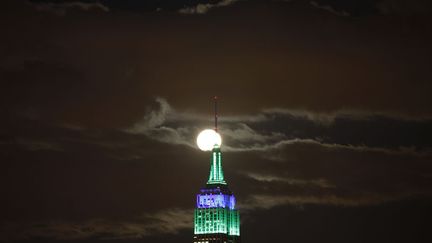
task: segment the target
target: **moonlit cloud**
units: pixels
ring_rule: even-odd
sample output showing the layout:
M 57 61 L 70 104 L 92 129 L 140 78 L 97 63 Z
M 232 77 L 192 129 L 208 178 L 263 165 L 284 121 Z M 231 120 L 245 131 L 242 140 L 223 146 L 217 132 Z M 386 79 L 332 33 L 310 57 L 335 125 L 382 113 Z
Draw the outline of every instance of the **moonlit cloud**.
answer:
M 324 179 L 314 179 L 308 180 L 293 178 L 279 176 L 273 175 L 265 175 L 257 173 L 245 173 L 247 176 L 257 181 L 262 182 L 278 182 L 285 183 L 290 185 L 305 186 L 315 186 L 325 188 L 331 188 L 335 186 L 331 184 L 326 180 Z
M 170 118 L 175 118 L 176 114 L 166 100 L 161 98 L 157 98 L 156 102 L 158 106 L 155 110 L 148 110 L 143 119 L 132 126 L 131 128 L 125 129 L 126 132 L 136 134 L 143 134 L 149 137 L 162 142 L 177 144 L 181 144 L 186 145 L 191 147 L 195 147 L 194 143 L 190 140 L 191 132 L 192 132 L 191 128 L 185 127 L 180 127 L 172 128 L 163 124 Z
M 351 15 L 347 12 L 343 10 L 337 11 L 339 10 L 335 10 L 332 6 L 328 5 L 322 5 L 319 3 L 315 1 L 311 1 L 310 4 L 315 7 L 321 9 L 328 11 L 336 15 L 346 17 Z
M 403 123 L 412 124 L 413 130 L 418 122 L 428 127 L 429 121 L 400 119 L 395 117 L 387 117 L 383 115 L 368 115 L 362 112 L 346 112 L 330 114 L 316 114 L 309 112 L 293 111 L 277 108 L 273 108 L 264 110 L 254 116 L 228 116 L 220 118 L 220 132 L 224 141 L 224 152 L 238 152 L 255 151 L 268 152 L 278 150 L 293 144 L 314 144 L 329 149 L 336 149 L 362 151 L 369 151 L 383 153 L 390 153 L 409 154 L 419 156 L 426 156 L 430 154 L 429 145 L 415 144 L 416 140 L 411 144 L 401 136 L 399 145 L 388 147 L 377 145 L 375 141 L 360 140 L 361 133 L 357 132 L 354 127 L 359 127 L 370 133 L 374 130 L 382 132 L 389 128 L 374 127 L 375 120 L 379 125 L 383 119 L 398 123 L 400 127 L 408 127 Z M 155 107 L 149 108 L 143 118 L 124 131 L 134 134 L 141 134 L 158 141 L 173 144 L 185 145 L 196 149 L 195 137 L 200 131 L 212 124 L 210 119 L 201 115 L 185 112 L 176 111 L 164 98 L 157 98 Z M 346 133 L 346 124 L 353 124 L 353 137 L 340 139 L 342 133 Z M 339 132 L 339 126 L 345 127 Z M 426 146 L 420 149 L 415 146 Z M 204 128 L 202 124 L 209 124 Z M 282 159 L 272 156 L 277 160 Z
M 204 14 L 208 12 L 210 10 L 216 8 L 228 6 L 240 0 L 222 0 L 217 3 L 213 4 L 207 3 L 201 3 L 197 5 L 192 7 L 188 7 L 180 9 L 178 12 L 182 14 Z
M 322 205 L 345 206 L 354 207 L 364 205 L 371 205 L 378 204 L 392 200 L 396 200 L 396 198 L 391 196 L 387 197 L 382 195 L 367 195 L 356 197 L 342 197 L 334 195 L 309 196 L 287 195 L 267 195 L 264 194 L 260 195 L 253 195 L 244 202 L 240 203 L 240 208 L 247 211 L 250 210 L 263 210 L 281 206 L 292 205 L 321 204 Z

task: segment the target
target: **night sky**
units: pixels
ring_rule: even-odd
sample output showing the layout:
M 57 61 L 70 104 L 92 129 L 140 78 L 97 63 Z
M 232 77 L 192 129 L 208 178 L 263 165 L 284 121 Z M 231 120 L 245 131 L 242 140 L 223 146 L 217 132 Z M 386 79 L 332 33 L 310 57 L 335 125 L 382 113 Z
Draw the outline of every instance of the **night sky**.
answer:
M 242 243 L 284 242 L 295 243 L 357 243 L 432 242 L 432 3 L 428 0 L 147 0 L 75 0 L 71 1 L 39 0 L 1 0 L 0 5 L 0 241 L 98 243 L 158 242 L 163 243 L 192 242 L 195 196 L 208 180 L 210 153 L 198 150 L 195 139 L 200 130 L 213 127 L 213 95 L 219 95 L 219 128 L 223 141 L 222 149 L 225 178 L 236 196 L 241 215 Z

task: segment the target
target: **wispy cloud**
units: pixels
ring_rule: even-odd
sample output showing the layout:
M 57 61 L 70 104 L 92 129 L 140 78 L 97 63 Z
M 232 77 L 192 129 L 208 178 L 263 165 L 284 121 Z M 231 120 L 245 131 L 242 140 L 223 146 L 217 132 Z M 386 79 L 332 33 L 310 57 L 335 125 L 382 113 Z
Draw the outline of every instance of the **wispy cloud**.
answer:
M 68 10 L 78 9 L 84 11 L 91 11 L 95 10 L 98 11 L 107 12 L 111 10 L 106 6 L 98 2 L 91 2 L 69 1 L 64 1 L 66 2 L 61 2 L 57 3 L 49 2 L 33 3 L 34 6 L 36 10 L 41 11 L 51 12 L 57 15 L 62 16 L 66 14 Z
M 319 4 L 319 3 L 315 1 L 311 1 L 310 4 L 315 7 L 321 9 L 328 11 L 336 15 L 346 17 L 351 15 L 347 12 L 343 10 L 337 10 L 333 7 L 330 5 Z
M 252 195 L 240 204 L 239 208 L 246 211 L 253 210 L 257 210 L 268 209 L 281 206 L 292 205 L 299 205 L 314 204 L 327 205 L 342 206 L 351 207 L 367 205 L 374 205 L 389 201 L 396 200 L 399 198 L 394 196 L 376 195 L 378 194 L 352 197 L 348 197 L 338 196 L 333 194 L 325 195 L 274 195 L 258 194 L 256 195 Z
M 16 142 L 17 144 L 22 146 L 26 148 L 31 151 L 46 150 L 59 151 L 63 151 L 63 148 L 58 144 L 52 142 L 42 141 L 32 140 L 22 139 L 18 139 Z
M 158 141 L 174 144 L 181 144 L 186 145 L 191 147 L 195 147 L 190 138 L 192 132 L 190 127 L 177 127 L 175 128 L 164 125 L 170 118 L 175 120 L 176 113 L 171 107 L 165 99 L 160 98 L 156 98 L 156 102 L 158 106 L 158 108 L 154 110 L 148 110 L 142 120 L 134 124 L 132 127 L 125 129 L 126 132 L 134 134 L 142 134 L 147 136 Z
M 91 238 L 108 239 L 135 239 L 150 236 L 164 234 L 176 234 L 185 229 L 189 229 L 192 225 L 192 221 L 193 209 L 180 209 L 176 208 L 152 213 L 147 213 L 133 219 L 123 220 L 99 219 L 92 219 L 84 221 L 73 221 L 55 220 L 35 222 L 23 223 L 3 222 L 1 226 L 2 240 L 22 240 L 36 238 L 47 238 L 57 240 L 71 240 Z
M 261 174 L 250 172 L 248 173 L 243 173 L 248 177 L 260 182 L 278 182 L 285 183 L 290 185 L 303 186 L 314 186 L 324 188 L 332 188 L 335 186 L 331 184 L 326 180 L 321 178 L 317 179 L 308 179 L 310 180 L 278 176 L 274 175 L 266 174 Z
M 240 1 L 238 0 L 223 0 L 219 2 L 214 4 L 206 3 L 202 3 L 198 4 L 195 6 L 183 8 L 178 11 L 179 13 L 184 14 L 204 14 L 208 12 L 210 10 L 216 8 L 228 6 L 234 3 Z
M 412 144 L 401 136 L 399 145 L 395 144 L 390 147 L 379 146 L 375 140 L 370 141 L 372 145 L 368 145 L 367 136 L 360 136 L 357 130 L 351 131 L 351 137 L 341 137 L 339 133 L 347 133 L 346 127 L 353 123 L 353 129 L 361 128 L 372 135 L 377 128 L 381 132 L 386 131 L 387 127 L 378 127 L 384 120 L 398 124 L 403 128 L 409 128 L 405 123 L 416 129 L 418 123 L 429 125 L 428 121 L 411 121 L 372 115 L 360 112 L 349 112 L 330 114 L 316 114 L 305 111 L 294 111 L 277 108 L 263 110 L 254 116 L 227 116 L 222 118 L 220 131 L 224 140 L 224 152 L 241 152 L 254 151 L 269 152 L 279 150 L 294 144 L 312 144 L 324 147 L 328 149 L 344 149 L 360 151 L 369 151 L 383 153 L 390 153 L 426 156 L 430 154 L 430 149 L 423 148 L 420 152 L 415 143 L 417 141 L 414 136 Z M 202 124 L 211 124 L 210 119 L 193 113 L 179 112 L 172 108 L 164 98 L 156 98 L 156 107 L 148 110 L 142 119 L 123 131 L 134 134 L 141 134 L 158 141 L 173 144 L 185 145 L 195 149 L 195 137 L 203 128 Z M 338 130 L 341 124 L 342 130 Z M 369 136 L 374 138 L 377 136 Z
M 64 151 L 64 148 L 60 145 L 62 144 L 52 141 L 46 141 L 41 139 L 27 138 L 18 138 L 7 141 L 1 141 L 0 139 L 0 146 L 3 145 L 15 145 L 29 151 L 41 151 L 45 150 L 56 151 L 61 152 L 59 151 Z

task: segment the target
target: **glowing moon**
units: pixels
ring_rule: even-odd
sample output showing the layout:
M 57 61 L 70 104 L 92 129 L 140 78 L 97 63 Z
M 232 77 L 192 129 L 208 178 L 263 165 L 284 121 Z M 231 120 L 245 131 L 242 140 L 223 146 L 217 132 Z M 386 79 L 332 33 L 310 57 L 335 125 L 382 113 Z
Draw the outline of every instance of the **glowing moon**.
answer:
M 201 149 L 203 151 L 211 151 L 216 143 L 219 147 L 221 144 L 221 137 L 218 133 L 211 129 L 207 129 L 200 132 L 197 138 L 197 144 L 200 150 Z

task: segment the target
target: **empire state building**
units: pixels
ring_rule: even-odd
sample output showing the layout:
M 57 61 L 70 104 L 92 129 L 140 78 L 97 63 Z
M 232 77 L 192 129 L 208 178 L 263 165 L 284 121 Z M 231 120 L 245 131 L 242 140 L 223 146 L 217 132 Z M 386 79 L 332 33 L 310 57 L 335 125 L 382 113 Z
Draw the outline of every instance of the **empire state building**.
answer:
M 240 221 L 239 212 L 236 208 L 236 200 L 234 194 L 231 192 L 225 179 L 222 167 L 222 155 L 219 143 L 213 146 L 210 162 L 210 171 L 208 180 L 205 187 L 202 188 L 196 197 L 196 206 L 194 212 L 194 243 L 240 243 Z M 217 119 L 215 122 L 215 130 L 217 130 Z

